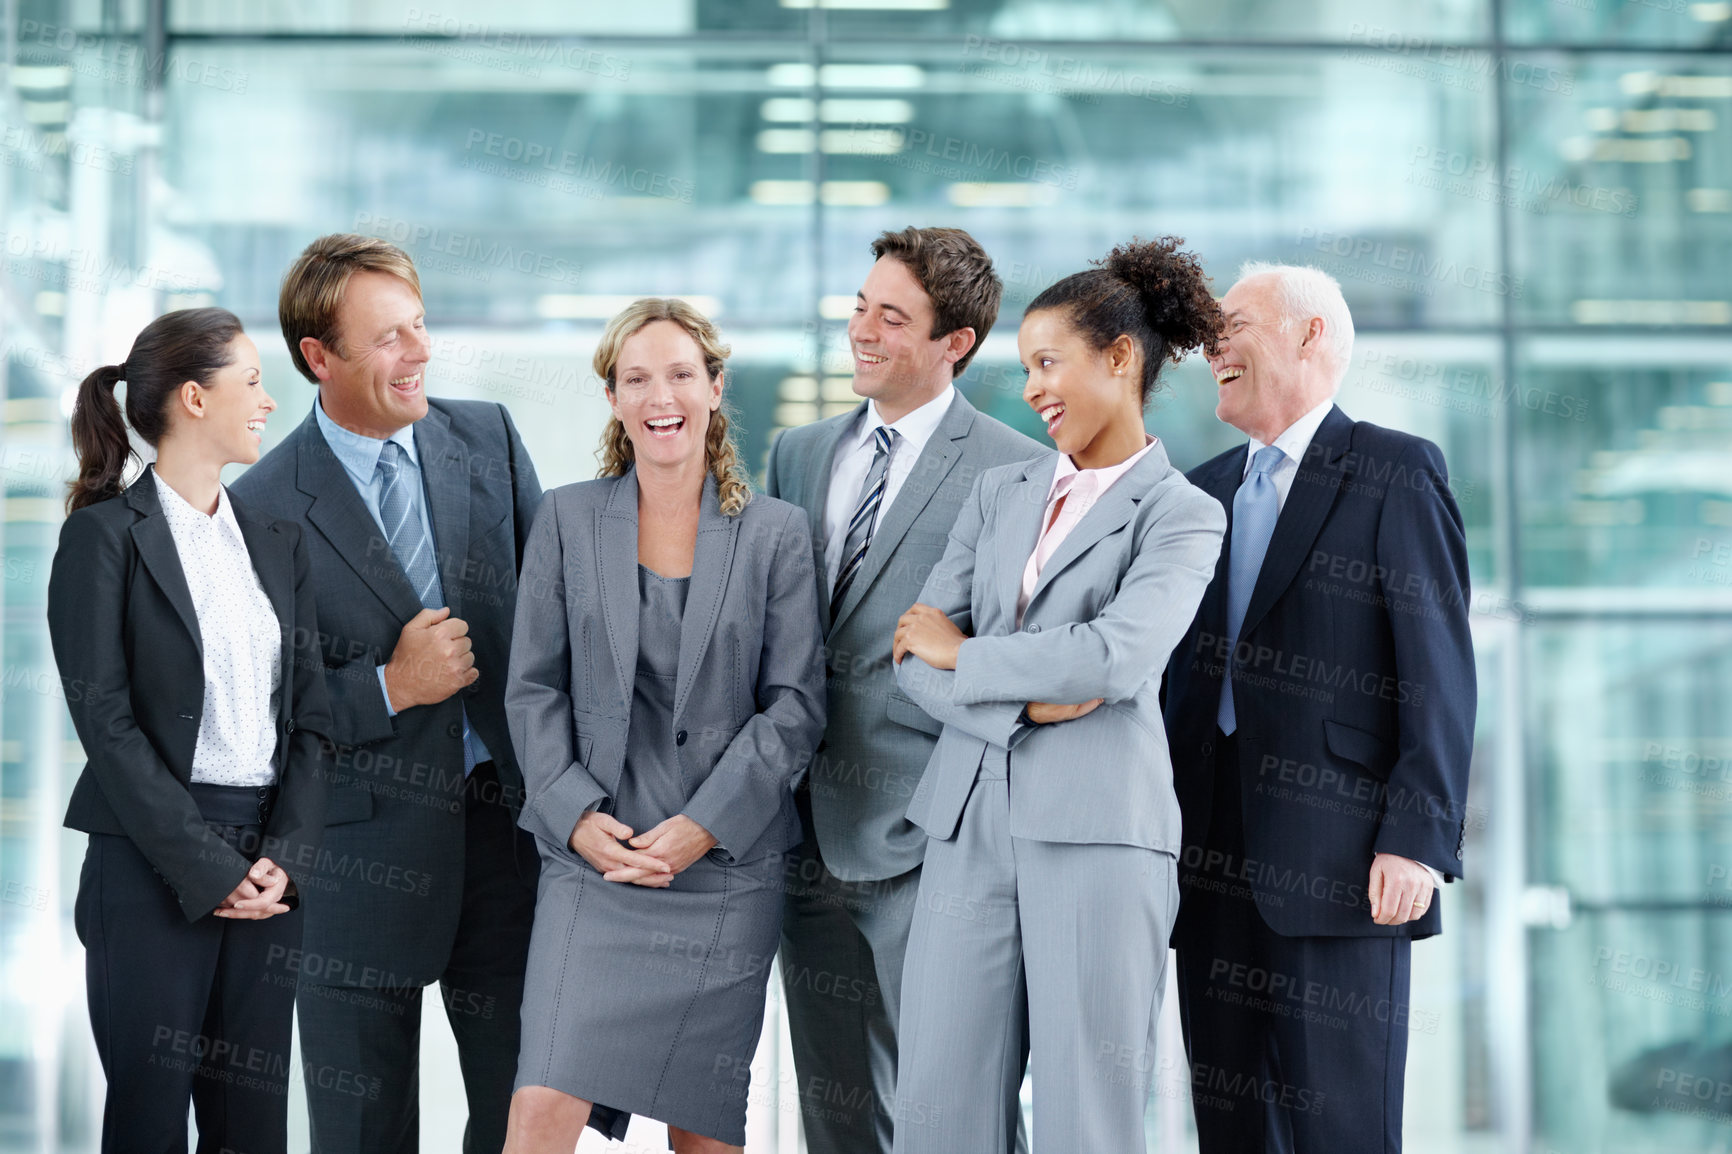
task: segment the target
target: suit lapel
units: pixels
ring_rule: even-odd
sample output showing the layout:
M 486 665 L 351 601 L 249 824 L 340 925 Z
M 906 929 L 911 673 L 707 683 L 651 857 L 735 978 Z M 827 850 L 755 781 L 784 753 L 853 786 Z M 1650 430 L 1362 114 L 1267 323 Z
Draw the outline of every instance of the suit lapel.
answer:
M 1104 537 L 1122 527 L 1133 516 L 1140 501 L 1152 485 L 1171 469 L 1162 445 L 1157 441 L 1142 459 L 1112 485 L 1082 517 L 1044 565 L 1030 597 L 1030 607 L 1055 577 Z
M 298 438 L 296 470 L 297 488 L 313 499 L 306 517 L 363 582 L 403 624 L 412 619 L 423 607 L 373 516 L 367 508 L 350 477 L 326 441 L 312 412 L 294 435 Z
M 1203 630 L 1215 636 L 1225 635 L 1227 594 L 1228 590 L 1233 502 L 1243 476 L 1248 444 L 1229 456 L 1213 475 L 1199 476 L 1198 485 L 1222 505 L 1227 517 L 1227 524 L 1214 578 L 1207 587 L 1200 605 L 1198 619 Z
M 279 697 L 279 721 L 287 718 L 290 707 L 294 652 L 292 641 L 294 610 L 292 582 L 293 556 L 283 536 L 268 524 L 259 520 L 230 494 L 230 500 L 257 577 L 276 615 L 283 633 L 282 660 L 282 692 Z
M 425 417 L 414 425 L 414 434 L 420 468 L 426 483 L 426 494 L 444 595 L 453 617 L 466 617 L 461 603 L 463 566 L 468 555 L 470 522 L 469 509 L 471 495 L 467 444 L 450 431 L 449 416 L 431 405 Z
M 1238 636 L 1246 638 L 1295 577 L 1334 502 L 1347 471 L 1337 463 L 1349 441 L 1353 424 L 1338 407 L 1332 407 L 1310 442 L 1277 521 Z
M 949 409 L 920 454 L 889 508 L 883 510 L 865 555 L 830 628 L 837 628 L 861 602 L 916 518 L 925 508 L 962 455 L 961 441 L 965 439 L 974 421 L 976 411 L 958 391 L 953 396 Z
M 720 511 L 717 484 L 713 475 L 706 478 L 700 506 L 700 516 L 686 606 L 682 619 L 674 704 L 674 717 L 681 716 L 716 625 L 731 569 L 731 563 L 737 538 L 739 518 L 726 516 Z
M 623 709 L 630 713 L 638 656 L 639 591 L 637 573 L 638 486 L 634 467 L 614 480 L 609 499 L 595 522 L 595 551 L 604 622 L 619 682 Z
M 156 486 L 159 482 L 151 466 L 126 491 L 126 501 L 142 518 L 131 527 L 131 534 L 140 557 L 156 582 L 175 609 L 191 636 L 199 654 L 203 657 L 202 636 L 190 590 L 166 516 L 163 512 Z
M 1023 573 L 1029 557 L 1035 550 L 1042 528 L 1047 495 L 1050 491 L 1059 458 L 1057 451 L 1028 463 L 1020 479 L 1004 487 L 998 499 L 997 567 L 1004 620 L 1013 625 L 1017 619 L 1017 605 Z M 979 631 L 982 623 L 975 621 L 975 630 Z M 976 578 L 978 582 L 979 566 L 977 558 Z
M 820 587 L 820 616 L 826 635 L 833 627 L 830 617 L 830 593 L 826 560 L 827 538 L 827 505 L 836 449 L 844 434 L 855 427 L 866 402 L 862 402 L 852 413 L 833 420 L 816 441 L 807 468 L 812 487 L 809 501 L 803 502 L 807 512 L 815 565 Z

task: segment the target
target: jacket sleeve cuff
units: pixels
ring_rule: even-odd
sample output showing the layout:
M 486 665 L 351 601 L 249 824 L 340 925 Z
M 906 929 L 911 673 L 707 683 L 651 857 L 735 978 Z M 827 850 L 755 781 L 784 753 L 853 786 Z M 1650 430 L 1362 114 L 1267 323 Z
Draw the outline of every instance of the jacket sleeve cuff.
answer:
M 522 811 L 521 825 L 554 846 L 569 849 L 569 840 L 579 820 L 606 799 L 606 793 L 579 763 L 573 762 L 563 773 L 529 801 Z

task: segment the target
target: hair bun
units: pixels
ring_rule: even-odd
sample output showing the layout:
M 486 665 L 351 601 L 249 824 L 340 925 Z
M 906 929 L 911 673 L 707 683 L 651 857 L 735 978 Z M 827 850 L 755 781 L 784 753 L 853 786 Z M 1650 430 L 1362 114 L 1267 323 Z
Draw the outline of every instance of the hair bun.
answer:
M 1168 236 L 1147 243 L 1135 238 L 1129 243 L 1115 247 L 1100 264 L 1109 273 L 1136 289 L 1151 328 L 1161 338 L 1166 358 L 1176 362 L 1198 347 L 1212 354 L 1225 323 L 1221 308 L 1208 286 L 1208 280 L 1196 255 L 1179 249 L 1184 239 Z

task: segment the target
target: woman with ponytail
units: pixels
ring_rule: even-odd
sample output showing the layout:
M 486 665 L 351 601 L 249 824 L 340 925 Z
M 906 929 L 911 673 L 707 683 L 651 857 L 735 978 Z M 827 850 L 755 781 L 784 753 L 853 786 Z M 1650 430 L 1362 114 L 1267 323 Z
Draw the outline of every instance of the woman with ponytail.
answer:
M 725 347 L 713 323 L 682 301 L 645 298 L 611 320 L 594 357 L 612 412 L 601 450 L 601 478 L 548 492 L 524 551 L 505 705 L 527 792 L 520 823 L 536 835 L 542 867 L 523 1003 L 522 1038 L 506 1151 L 572 1151 L 586 1123 L 622 1140 L 632 1112 L 665 1122 L 679 1154 L 742 1148 L 750 1067 L 761 1029 L 770 960 L 777 948 L 783 898 L 783 854 L 801 840 L 791 789 L 823 730 L 825 684 L 813 549 L 804 513 L 793 505 L 749 493 L 723 408 Z
M 1216 341 L 1223 319 L 1196 259 L 1171 238 L 1117 247 L 1095 268 L 1061 279 L 1031 302 L 1018 334 L 1027 402 L 1043 419 L 1056 452 L 982 473 L 955 523 L 945 556 L 896 628 L 897 682 L 944 730 L 907 815 L 929 838 L 903 979 L 895 1133 L 897 1154 L 1002 1154 L 1014 1143 L 1022 1069 L 1032 1053 L 1034 1150 L 1140 1151 L 1170 930 L 1176 913 L 1180 821 L 1158 700 L 1162 673 L 1214 573 L 1226 522 L 1220 504 L 1188 483 L 1145 429 L 1144 411 L 1164 364 Z
M 254 514 L 220 484 L 223 466 L 257 460 L 264 423 L 276 405 L 261 385 L 257 348 L 226 309 L 206 308 L 168 313 L 142 330 L 123 364 L 97 369 L 80 384 L 71 422 L 78 467 L 51 572 L 48 626 L 68 705 L 88 762 L 73 791 L 65 824 L 90 835 L 73 914 L 85 950 L 89 1013 L 107 1087 L 102 1144 L 104 1152 L 185 1149 L 189 1100 L 200 1131 L 199 1151 L 285 1152 L 294 973 L 283 964 L 301 941 L 296 884 L 316 855 L 324 808 L 320 737 L 330 726 L 305 549 L 296 526 Z M 130 486 L 123 483 L 132 448 L 127 425 L 156 455 Z M 114 394 L 125 381 L 125 413 Z

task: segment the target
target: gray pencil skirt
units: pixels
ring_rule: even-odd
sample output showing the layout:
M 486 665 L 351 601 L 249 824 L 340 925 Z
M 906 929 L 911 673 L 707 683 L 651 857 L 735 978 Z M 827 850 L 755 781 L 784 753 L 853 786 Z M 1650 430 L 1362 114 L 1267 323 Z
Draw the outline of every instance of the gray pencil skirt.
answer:
M 517 1086 L 546 1086 L 612 1109 L 618 1118 L 601 1128 L 619 1138 L 633 1113 L 732 1144 L 743 1146 L 750 1065 L 761 1033 L 768 977 L 779 935 L 784 883 L 782 854 L 731 866 L 703 857 L 661 890 L 607 881 L 581 858 L 541 844 L 542 867 L 526 976 Z

